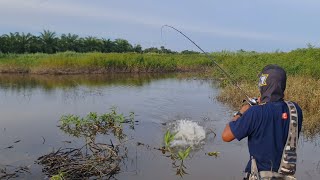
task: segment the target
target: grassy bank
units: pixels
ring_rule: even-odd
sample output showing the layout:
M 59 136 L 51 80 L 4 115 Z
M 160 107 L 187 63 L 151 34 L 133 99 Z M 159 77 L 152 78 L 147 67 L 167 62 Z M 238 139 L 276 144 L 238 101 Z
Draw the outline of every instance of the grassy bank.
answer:
M 202 70 L 213 66 L 213 63 L 202 55 L 188 55 L 176 54 L 172 55 L 166 54 L 148 54 L 126 53 L 79 53 L 68 52 L 64 53 L 59 53 L 50 55 L 48 54 L 26 54 L 22 55 L 10 54 L 0 54 L 0 73 L 19 73 L 42 74 L 76 74 L 103 73 L 126 72 L 178 72 Z
M 266 53 L 262 53 L 240 52 L 236 53 L 230 52 L 220 52 L 212 54 L 219 63 L 236 79 L 240 81 L 257 81 L 257 75 L 265 65 L 270 64 L 278 64 L 286 70 L 288 74 L 292 76 L 301 75 L 317 79 L 320 79 L 320 49 L 316 48 L 309 48 L 307 49 L 299 49 L 286 53 L 282 52 Z
M 320 132 L 320 107 L 319 109 L 320 101 L 320 80 L 310 79 L 312 78 L 301 76 L 288 76 L 287 87 L 285 95 L 285 100 L 291 100 L 296 102 L 300 105 L 303 110 L 304 120 L 303 124 L 303 128 L 304 134 L 308 136 L 312 136 Z M 230 85 L 227 85 L 218 97 L 218 101 L 219 100 L 226 103 L 232 105 L 236 110 L 241 106 L 241 102 L 244 98 L 242 94 L 239 93 L 239 90 Z M 250 95 L 258 97 L 259 93 L 257 86 L 257 83 L 248 82 L 244 82 L 239 85 L 247 90 Z
M 285 99 L 295 101 L 302 107 L 304 115 L 303 129 L 305 134 L 308 136 L 312 136 L 320 132 L 320 84 L 320 49 L 310 48 L 306 49 L 301 49 L 286 53 L 223 53 L 215 53 L 214 55 L 222 65 L 224 69 L 232 74 L 232 75 L 237 81 L 248 93 L 250 95 L 257 97 L 260 95 L 257 86 L 258 80 L 258 76 L 257 76 L 264 66 L 268 64 L 277 64 L 285 68 L 288 75 L 288 79 Z M 239 90 L 230 85 L 227 80 L 222 82 L 223 90 L 218 98 L 220 101 L 225 102 L 233 106 L 235 109 L 240 107 L 243 96 L 239 91 Z

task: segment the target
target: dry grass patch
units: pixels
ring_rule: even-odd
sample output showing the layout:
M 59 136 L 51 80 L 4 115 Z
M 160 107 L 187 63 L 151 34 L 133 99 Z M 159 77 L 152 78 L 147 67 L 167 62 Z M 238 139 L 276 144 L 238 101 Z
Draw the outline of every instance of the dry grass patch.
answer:
M 288 76 L 287 87 L 285 95 L 285 99 L 294 101 L 298 103 L 301 107 L 303 111 L 304 118 L 303 125 L 303 130 L 305 135 L 309 137 L 314 135 L 320 132 L 320 81 L 312 78 L 300 76 Z M 222 91 L 217 98 L 220 101 L 231 105 L 234 109 L 238 109 L 241 105 L 244 98 L 244 96 L 240 93 L 238 89 L 231 85 L 227 85 Z M 259 92 L 256 84 L 252 82 L 250 83 L 244 81 L 241 85 L 242 88 L 246 90 L 248 94 L 254 96 L 258 96 Z

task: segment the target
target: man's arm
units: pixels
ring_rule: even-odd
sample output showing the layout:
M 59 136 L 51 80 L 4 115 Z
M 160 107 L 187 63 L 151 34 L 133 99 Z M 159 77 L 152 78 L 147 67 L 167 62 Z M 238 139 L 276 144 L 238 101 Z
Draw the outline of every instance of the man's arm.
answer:
M 228 122 L 222 134 L 222 137 L 223 141 L 228 142 L 230 142 L 234 140 L 235 138 L 235 137 L 230 128 L 230 127 Z M 248 105 L 245 105 L 241 108 L 239 112 L 243 114 L 246 111 L 250 108 L 250 105 L 246 104 Z M 240 119 L 240 115 L 237 115 L 233 117 L 232 120 L 232 121 L 236 121 L 239 117 Z

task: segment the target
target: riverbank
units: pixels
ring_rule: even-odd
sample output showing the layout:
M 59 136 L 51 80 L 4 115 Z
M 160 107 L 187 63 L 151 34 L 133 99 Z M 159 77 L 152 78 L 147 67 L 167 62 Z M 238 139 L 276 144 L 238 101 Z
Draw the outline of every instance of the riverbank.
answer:
M 21 55 L 13 54 L 0 54 L 0 73 L 17 73 L 40 74 L 92 74 L 115 73 L 135 73 L 168 72 L 179 72 L 202 71 L 211 67 L 214 65 L 212 61 L 208 59 L 203 55 L 164 54 L 151 54 L 123 53 L 84 53 L 64 52 L 66 53 L 48 54 L 43 54 L 39 53 L 35 54 L 25 54 Z

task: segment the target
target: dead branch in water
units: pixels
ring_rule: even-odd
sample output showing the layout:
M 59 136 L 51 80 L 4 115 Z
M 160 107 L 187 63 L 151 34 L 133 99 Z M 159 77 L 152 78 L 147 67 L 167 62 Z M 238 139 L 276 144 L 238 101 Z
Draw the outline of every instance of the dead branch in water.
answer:
M 89 142 L 84 146 L 80 148 L 69 148 L 59 149 L 46 155 L 39 157 L 37 163 L 42 165 L 44 173 L 51 177 L 62 173 L 64 179 L 83 179 L 95 177 L 98 178 L 108 179 L 119 172 L 120 168 L 120 163 L 124 156 L 119 155 L 119 147 L 106 144 Z M 82 149 L 88 145 L 90 151 L 86 152 Z

